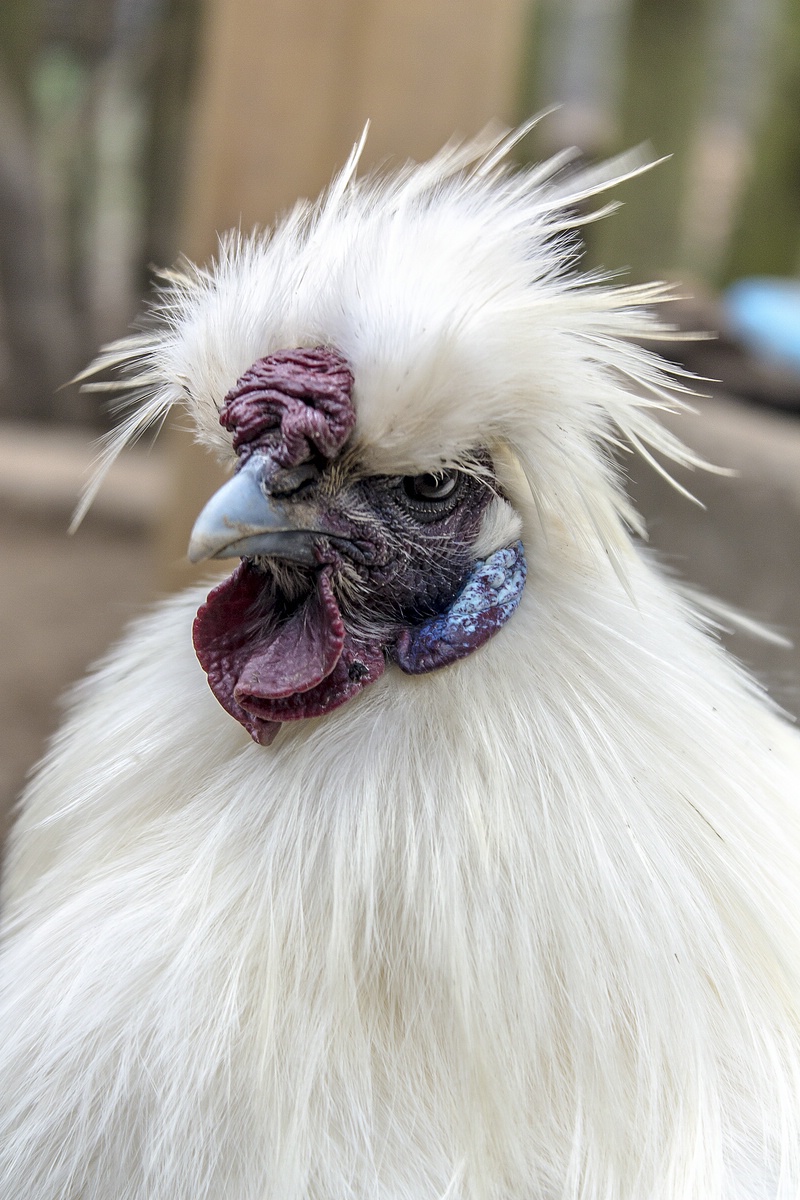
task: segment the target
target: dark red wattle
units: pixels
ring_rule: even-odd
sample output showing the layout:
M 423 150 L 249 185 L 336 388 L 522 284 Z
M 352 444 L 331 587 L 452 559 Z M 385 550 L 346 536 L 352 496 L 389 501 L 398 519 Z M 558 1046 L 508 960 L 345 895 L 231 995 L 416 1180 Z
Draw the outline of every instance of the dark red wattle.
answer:
M 247 697 L 247 710 L 253 717 L 270 722 L 283 722 L 321 716 L 344 704 L 365 687 L 374 682 L 383 674 L 385 667 L 384 655 L 379 644 L 358 643 L 346 636 L 341 655 L 333 671 L 316 686 L 306 691 L 275 699 L 251 695 Z
M 222 707 L 246 728 L 255 741 L 267 746 L 280 730 L 280 725 L 251 717 L 234 699 L 234 690 L 239 677 L 257 644 L 267 640 L 275 632 L 277 623 L 274 600 L 269 607 L 263 604 L 264 576 L 244 559 L 233 573 L 210 592 L 204 604 L 200 606 L 193 623 L 193 644 L 200 664 L 207 675 L 210 688 Z
M 255 741 L 266 746 L 273 740 L 282 722 L 323 715 L 342 704 L 383 674 L 384 660 L 381 646 L 357 642 L 347 633 L 330 584 L 331 566 L 322 566 L 315 577 L 315 588 L 300 606 L 280 620 L 277 614 L 278 598 L 269 592 L 265 575 L 245 559 L 227 580 L 214 589 L 199 609 L 193 625 L 194 646 L 212 691 L 222 706 L 246 728 Z
M 250 701 L 259 701 L 265 698 L 278 699 L 307 691 L 318 684 L 332 672 L 341 655 L 345 637 L 344 623 L 331 590 L 329 577 L 330 569 L 326 568 L 318 575 L 316 588 L 299 608 L 278 627 L 277 631 L 252 653 L 240 675 L 234 690 L 234 698 L 245 710 L 251 707 Z

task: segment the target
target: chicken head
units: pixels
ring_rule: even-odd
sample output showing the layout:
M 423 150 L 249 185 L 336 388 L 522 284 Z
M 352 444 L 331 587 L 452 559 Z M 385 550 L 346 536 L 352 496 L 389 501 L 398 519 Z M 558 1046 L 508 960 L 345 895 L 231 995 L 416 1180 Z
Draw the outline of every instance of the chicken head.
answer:
M 423 673 L 447 665 L 478 648 L 511 616 L 519 601 L 527 572 L 521 541 L 496 550 L 484 560 L 473 552 L 486 509 L 499 498 L 489 453 L 478 447 L 458 468 L 442 464 L 415 476 L 368 475 L 348 449 L 348 439 L 356 423 L 352 372 L 342 355 L 326 346 L 278 352 L 257 361 L 226 395 L 219 422 L 233 435 L 237 473 L 209 501 L 194 526 L 189 551 L 191 559 L 242 557 L 238 569 L 209 595 L 194 623 L 194 645 L 215 696 L 260 744 L 269 745 L 284 722 L 320 716 L 347 701 L 382 674 L 388 659 L 409 673 Z

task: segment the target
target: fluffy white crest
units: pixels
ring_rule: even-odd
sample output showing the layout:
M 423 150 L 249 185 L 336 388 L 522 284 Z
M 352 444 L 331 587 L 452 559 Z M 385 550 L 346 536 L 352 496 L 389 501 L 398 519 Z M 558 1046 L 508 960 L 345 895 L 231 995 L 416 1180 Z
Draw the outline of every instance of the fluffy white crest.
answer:
M 532 499 L 540 510 L 554 510 L 582 537 L 599 545 L 623 573 L 627 542 L 619 518 L 639 529 L 639 523 L 613 480 L 608 451 L 623 439 L 663 472 L 651 451 L 684 465 L 700 465 L 697 457 L 654 420 L 655 409 L 680 409 L 686 382 L 634 341 L 664 330 L 652 316 L 651 305 L 670 296 L 666 286 L 617 287 L 574 271 L 578 226 L 609 209 L 586 215 L 586 202 L 650 166 L 639 151 L 577 172 L 569 152 L 528 170 L 510 170 L 506 155 L 530 125 L 511 133 L 492 129 L 467 144 L 452 143 L 424 165 L 409 164 L 393 175 L 355 177 L 363 137 L 345 167 L 314 206 L 302 201 L 276 228 L 245 238 L 235 232 L 222 239 L 217 260 L 206 270 L 187 264 L 164 275 L 150 331 L 110 345 L 81 378 L 119 367 L 125 378 L 86 386 L 128 392 L 125 417 L 102 451 L 99 472 L 74 518 L 79 522 L 115 454 L 178 404 L 188 410 L 199 440 L 224 459 L 232 456 L 229 438 L 217 418 L 225 393 L 255 360 L 282 348 L 332 344 L 348 358 L 355 376 L 356 451 L 369 471 L 413 473 L 456 461 L 477 444 L 508 447 L 521 461 Z

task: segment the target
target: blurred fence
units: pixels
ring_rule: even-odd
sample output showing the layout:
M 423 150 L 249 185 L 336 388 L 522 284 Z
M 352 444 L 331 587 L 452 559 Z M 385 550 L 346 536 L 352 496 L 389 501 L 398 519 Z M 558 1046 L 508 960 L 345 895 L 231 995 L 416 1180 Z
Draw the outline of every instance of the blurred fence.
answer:
M 2 0 L 0 7 L 0 416 L 97 422 L 96 399 L 57 389 L 103 342 L 123 332 L 140 306 L 150 263 L 169 263 L 180 249 L 180 202 L 198 35 L 216 0 Z M 672 159 L 625 191 L 626 215 L 590 229 L 590 261 L 630 270 L 634 278 L 676 276 L 709 288 L 751 273 L 795 274 L 800 260 L 800 0 L 531 0 L 525 54 L 509 56 L 509 70 L 526 63 L 516 87 L 519 117 L 555 103 L 561 106 L 535 133 L 537 155 L 576 143 L 592 159 L 643 141 Z M 285 6 L 271 4 L 273 27 L 263 70 L 279 68 L 283 50 L 298 34 Z M 358 21 L 376 21 L 377 3 L 346 6 L 353 41 L 364 40 Z M 329 103 L 337 104 L 348 69 L 345 61 L 307 85 L 339 88 Z M 472 17 L 490 27 L 500 0 L 472 5 Z M 418 47 L 404 43 L 410 61 L 425 53 L 422 25 Z M 376 112 L 376 136 L 391 125 L 391 113 Z M 325 0 L 326 19 L 338 7 L 347 0 Z M 462 44 L 453 29 L 454 53 Z

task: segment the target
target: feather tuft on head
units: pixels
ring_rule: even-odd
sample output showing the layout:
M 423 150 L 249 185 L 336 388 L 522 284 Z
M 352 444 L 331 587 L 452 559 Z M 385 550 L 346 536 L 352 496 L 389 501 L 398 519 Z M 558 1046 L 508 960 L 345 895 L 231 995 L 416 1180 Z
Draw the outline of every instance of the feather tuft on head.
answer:
M 369 471 L 408 474 L 457 462 L 479 443 L 511 455 L 523 470 L 526 495 L 510 497 L 546 523 L 553 516 L 584 546 L 605 556 L 625 583 L 628 529 L 644 532 L 620 485 L 611 454 L 622 445 L 633 448 L 680 489 L 654 454 L 684 467 L 709 467 L 658 422 L 656 413 L 686 409 L 687 377 L 641 346 L 641 340 L 669 332 L 653 315 L 651 306 L 672 297 L 665 284 L 617 287 L 607 278 L 576 271 L 577 228 L 614 207 L 586 213 L 588 202 L 652 166 L 640 149 L 590 168 L 573 170 L 571 154 L 562 153 L 538 166 L 514 171 L 507 161 L 510 150 L 531 126 L 512 131 L 492 129 L 466 143 L 450 143 L 426 164 L 407 164 L 391 175 L 355 175 L 367 130 L 343 169 L 314 205 L 301 201 L 276 227 L 244 237 L 234 231 L 222 238 L 217 258 L 207 269 L 184 264 L 162 275 L 150 329 L 109 345 L 79 380 L 113 370 L 122 378 L 84 385 L 113 393 L 124 417 L 102 446 L 98 468 L 75 514 L 73 528 L 81 521 L 116 454 L 179 405 L 190 414 L 197 440 L 232 461 L 232 443 L 219 423 L 220 406 L 232 385 L 255 361 L 286 347 L 330 346 L 344 357 L 353 373 L 357 419 L 351 447 Z

